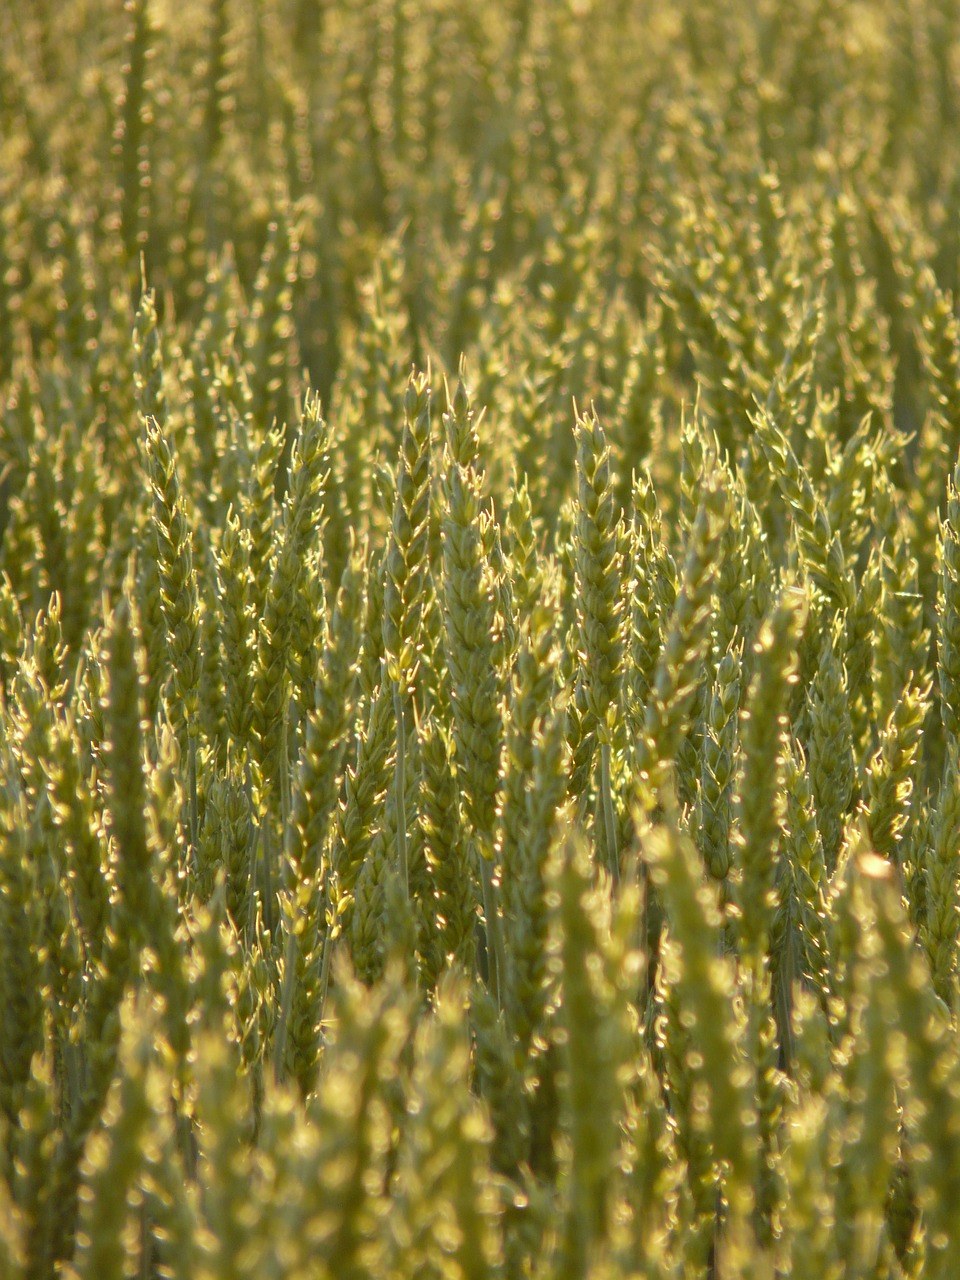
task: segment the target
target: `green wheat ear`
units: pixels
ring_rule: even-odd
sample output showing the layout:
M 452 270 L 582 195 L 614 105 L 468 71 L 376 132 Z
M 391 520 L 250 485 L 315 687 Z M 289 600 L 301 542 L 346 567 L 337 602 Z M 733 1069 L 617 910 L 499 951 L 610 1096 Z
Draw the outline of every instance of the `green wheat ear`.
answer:
M 947 503 L 945 517 L 941 522 L 939 539 L 941 568 L 937 603 L 938 623 L 938 668 L 941 714 L 944 727 L 950 741 L 960 741 L 960 499 L 957 489 L 960 472 L 956 472 L 947 482 Z
M 172 719 L 186 741 L 196 741 L 199 731 L 200 695 L 202 661 L 200 599 L 194 559 L 192 530 L 179 475 L 176 455 L 169 434 L 154 416 L 144 421 L 144 451 L 153 499 L 153 523 L 156 536 L 162 607 L 167 629 L 173 685 L 177 696 L 171 703 Z
M 818 822 L 828 867 L 834 867 L 839 852 L 843 822 L 852 802 L 855 784 L 852 732 L 845 669 L 841 655 L 838 628 L 829 626 L 824 630 L 818 666 L 808 691 L 810 724 L 809 750 L 811 779 L 813 783 Z
M 721 521 L 728 508 L 727 495 L 719 485 L 713 483 L 705 489 L 689 538 L 678 592 L 670 616 L 662 648 L 654 670 L 637 749 L 637 772 L 649 807 L 677 756 L 702 673 L 702 660 L 709 636 L 711 598 L 716 568 L 716 552 L 721 535 Z
M 740 872 L 739 895 L 741 945 L 744 962 L 755 969 L 762 963 L 772 928 L 778 845 L 784 814 L 783 764 L 785 753 L 786 708 L 789 690 L 796 677 L 796 650 L 806 605 L 801 593 L 785 594 L 763 625 L 755 650 L 756 671 L 748 689 L 740 725 L 743 760 L 736 804 L 736 861 Z
M 956 1017 L 958 998 L 957 961 L 960 933 L 960 901 L 958 897 L 958 854 L 960 834 L 960 782 L 956 752 L 952 750 L 949 755 L 933 818 L 932 838 L 925 851 L 923 871 L 926 883 L 926 914 L 921 935 L 928 957 L 933 985 L 937 993 Z
M 661 647 L 665 611 L 671 606 L 676 593 L 675 568 L 669 551 L 664 544 L 661 516 L 652 479 L 641 471 L 635 476 L 633 491 L 633 516 L 628 585 L 629 613 L 629 665 L 630 709 L 633 719 L 640 719 L 650 692 L 651 682 Z
M 280 807 L 285 816 L 289 811 L 289 798 L 285 792 L 288 760 L 288 715 L 290 654 L 295 620 L 295 605 L 309 548 L 316 547 L 320 535 L 319 520 L 325 488 L 329 478 L 327 429 L 320 410 L 319 397 L 306 397 L 299 430 L 292 449 L 288 492 L 285 498 L 279 544 L 273 565 L 257 641 L 257 667 L 253 692 L 254 722 L 260 765 L 267 793 L 281 802 Z
M 903 836 L 909 819 L 918 768 L 923 726 L 930 703 L 931 680 L 927 677 L 919 681 L 911 679 L 878 735 L 878 750 L 866 767 L 866 809 L 874 850 L 886 856 L 899 857 Z
M 162 423 L 166 420 L 166 400 L 163 384 L 163 360 L 154 291 L 144 289 L 136 312 L 132 342 L 134 362 L 134 384 L 139 414 L 146 419 L 153 418 Z
M 576 426 L 577 464 L 577 507 L 575 533 L 579 633 L 585 685 L 592 732 L 601 743 L 609 743 L 610 734 L 608 720 L 618 709 L 620 674 L 624 647 L 620 552 L 620 519 L 614 493 L 610 448 L 596 414 L 578 418 Z
M 698 1053 L 689 1055 L 686 1066 L 696 1081 L 708 1140 L 715 1159 L 724 1162 L 727 1169 L 726 1194 L 731 1204 L 744 1213 L 752 1204 L 757 1155 L 757 1116 L 745 1058 L 745 1026 L 733 996 L 736 985 L 732 965 L 720 946 L 720 915 L 715 894 L 703 892 L 700 863 L 693 846 L 671 827 L 662 826 L 643 835 L 642 851 L 653 881 L 664 902 L 676 951 L 675 985 L 684 1013 L 683 1022 L 700 1046 Z
M 578 606 L 579 653 L 587 719 L 582 729 L 586 741 L 595 740 L 600 747 L 601 771 L 598 823 L 605 833 L 607 862 L 614 877 L 619 875 L 618 841 L 611 774 L 613 730 L 620 707 L 625 631 L 622 591 L 622 521 L 617 508 L 613 479 L 611 452 L 598 418 L 595 414 L 577 419 L 575 434 L 577 453 L 577 504 L 575 530 L 576 583 Z
M 448 458 L 443 484 L 445 502 L 443 564 L 445 651 L 450 677 L 458 770 L 465 789 L 465 801 L 481 860 L 485 915 L 495 961 L 494 986 L 502 994 L 506 965 L 491 872 L 501 779 L 502 726 L 500 712 L 500 679 L 495 657 L 498 640 L 496 601 L 493 574 L 484 549 L 479 478 L 473 462 L 478 451 L 475 418 L 462 380 L 457 386 L 450 411 L 445 416 Z
M 111 833 L 118 849 L 118 881 L 129 928 L 134 939 L 140 939 L 150 914 L 150 858 L 146 819 L 147 796 L 143 762 L 142 682 L 138 645 L 129 603 L 123 599 L 115 609 L 108 634 L 108 694 L 106 759 L 109 781 L 109 803 Z
M 629 1002 L 639 977 L 640 957 L 633 945 L 638 934 L 640 899 L 635 885 L 621 896 L 615 917 L 608 880 L 596 887 L 585 845 L 570 839 L 553 868 L 552 893 L 556 900 L 556 937 L 553 944 L 562 968 L 562 1007 L 560 1018 L 564 1033 L 564 1111 L 570 1149 L 560 1253 L 565 1274 L 582 1274 L 592 1259 L 602 1252 L 612 1232 L 613 1198 L 613 1158 L 619 1144 L 619 1122 L 623 1107 L 623 1087 L 630 1075 L 631 1035 Z
M 76 1273 L 82 1277 L 123 1274 L 123 1260 L 136 1250 L 137 1205 L 143 1195 L 142 1183 L 152 1143 L 154 1124 L 162 1109 L 162 1086 L 153 1051 L 155 1029 L 143 1005 L 130 1000 L 123 1005 L 119 1077 L 110 1092 L 104 1113 L 104 1129 L 90 1141 L 81 1196 L 80 1243 Z
M 320 657 L 320 669 L 311 709 L 307 717 L 293 797 L 292 819 L 288 852 L 297 878 L 311 879 L 318 875 L 327 849 L 348 743 L 349 732 L 356 712 L 357 684 L 363 603 L 363 559 L 358 553 L 347 562 L 335 603 L 324 650 Z
M 413 812 L 408 813 L 408 768 L 412 781 L 414 774 L 408 740 L 408 708 L 422 648 L 421 631 L 431 586 L 428 543 L 431 469 L 430 395 L 427 377 L 411 380 L 404 401 L 404 422 L 397 475 L 392 523 L 384 559 L 383 642 L 387 678 L 392 682 L 397 738 L 393 795 L 398 816 L 394 827 L 404 893 L 411 894 L 411 852 L 408 847 L 408 829 L 413 823 Z
M 429 383 L 425 376 L 411 379 L 404 401 L 404 420 L 396 482 L 396 497 L 384 565 L 384 643 L 389 677 L 404 686 L 410 681 L 419 654 L 421 622 L 429 586 L 428 563 L 428 525 L 431 473 L 431 431 Z
M 457 387 L 452 408 L 445 418 L 450 465 L 446 469 L 443 484 L 445 502 L 443 564 L 447 661 L 451 676 L 457 740 L 471 817 L 485 840 L 491 840 L 499 778 L 499 732 L 498 691 L 493 657 L 496 640 L 496 611 L 491 571 L 485 555 L 481 530 L 481 499 L 478 477 L 471 461 L 475 454 L 475 427 L 462 382 Z
M 955 1103 L 960 1080 L 956 1050 L 952 1040 L 949 1018 L 934 993 L 921 955 L 912 947 L 905 914 L 889 863 L 868 854 L 858 868 L 875 908 L 880 961 L 885 970 L 882 980 L 873 986 L 887 1021 L 900 1027 L 903 1039 L 896 1048 L 887 1040 L 888 1061 L 906 1100 L 906 1123 L 919 1148 L 916 1171 L 922 1187 L 922 1205 L 937 1233 L 931 1242 L 932 1257 L 944 1256 L 958 1232 L 958 1203 L 954 1189 L 960 1178 L 960 1142 L 954 1125 L 945 1125 L 938 1118 L 949 1114 Z
M 742 698 L 742 655 L 738 650 L 728 649 L 721 659 L 707 706 L 703 736 L 701 770 L 696 806 L 696 820 L 699 831 L 698 843 L 707 869 L 715 879 L 722 880 L 727 876 L 731 863 L 730 829 L 738 731 L 738 719 Z
M 828 515 L 814 488 L 810 478 L 783 432 L 764 408 L 752 417 L 759 442 L 776 483 L 791 515 L 798 548 L 804 564 L 817 587 L 841 610 L 853 605 L 856 592 L 840 538 L 832 529 Z
M 785 818 L 781 839 L 781 847 L 792 889 L 792 897 L 799 923 L 798 935 L 802 964 L 825 1008 L 831 992 L 832 980 L 825 921 L 828 886 L 824 850 L 817 824 L 812 788 L 805 759 L 799 746 L 793 743 L 784 758 Z
M 3 888 L 0 898 L 0 946 L 3 956 L 4 1013 L 0 1035 L 0 1104 L 10 1123 L 15 1123 L 29 1077 L 33 1055 L 42 1048 L 43 1007 L 39 961 L 41 921 L 37 911 L 37 875 L 31 863 L 26 801 L 19 783 L 19 771 L 8 745 L 0 762 L 0 820 L 4 837 L 0 873 Z

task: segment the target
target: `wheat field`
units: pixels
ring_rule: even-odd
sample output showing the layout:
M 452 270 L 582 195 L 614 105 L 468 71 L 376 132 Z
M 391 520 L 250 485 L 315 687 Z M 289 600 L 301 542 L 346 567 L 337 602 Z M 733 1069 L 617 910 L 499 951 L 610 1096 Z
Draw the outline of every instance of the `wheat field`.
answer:
M 951 0 L 149 0 L 0 0 L 0 1280 L 956 1280 L 960 1268 L 960 2 Z

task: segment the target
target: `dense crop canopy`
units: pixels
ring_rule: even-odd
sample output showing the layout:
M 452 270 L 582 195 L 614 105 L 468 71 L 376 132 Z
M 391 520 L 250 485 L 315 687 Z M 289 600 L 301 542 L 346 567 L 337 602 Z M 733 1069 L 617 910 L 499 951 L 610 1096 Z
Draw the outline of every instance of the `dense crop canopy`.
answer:
M 960 1269 L 960 5 L 956 0 L 418 0 L 0 0 L 0 1280 L 524 1280 L 954 1280 Z

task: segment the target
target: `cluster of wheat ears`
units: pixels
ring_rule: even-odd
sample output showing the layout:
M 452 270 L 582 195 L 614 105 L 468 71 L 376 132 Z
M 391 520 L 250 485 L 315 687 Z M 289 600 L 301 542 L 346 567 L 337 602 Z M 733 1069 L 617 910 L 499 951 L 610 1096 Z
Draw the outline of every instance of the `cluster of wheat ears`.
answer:
M 680 0 L 668 6 L 618 0 L 109 0 L 0 0 L 0 1279 L 83 1280 L 953 1280 L 960 1272 L 960 164 L 960 5 L 954 0 Z

